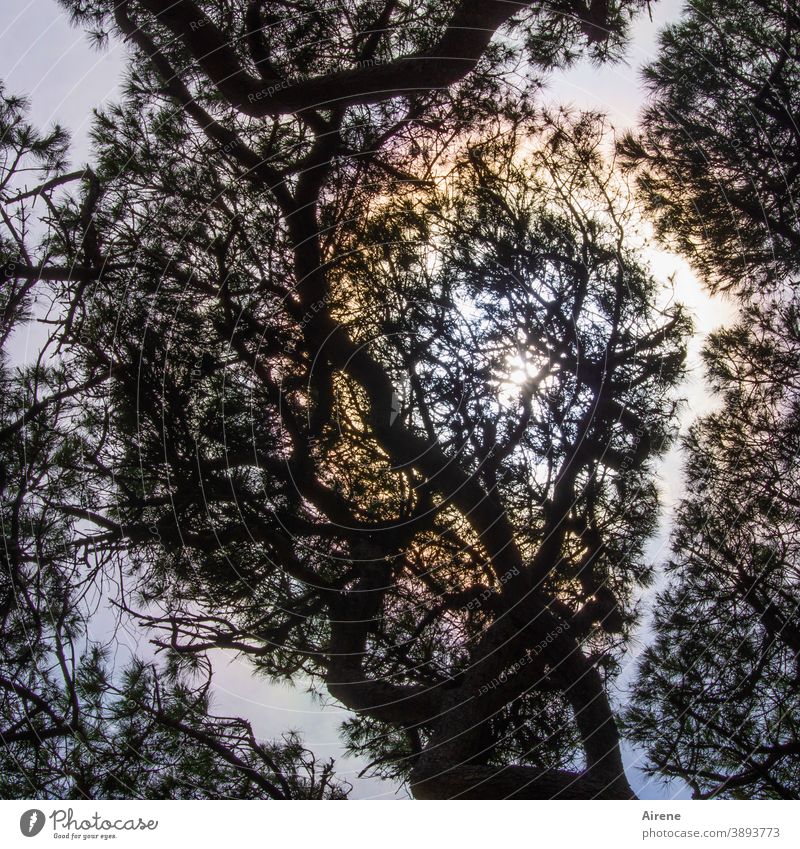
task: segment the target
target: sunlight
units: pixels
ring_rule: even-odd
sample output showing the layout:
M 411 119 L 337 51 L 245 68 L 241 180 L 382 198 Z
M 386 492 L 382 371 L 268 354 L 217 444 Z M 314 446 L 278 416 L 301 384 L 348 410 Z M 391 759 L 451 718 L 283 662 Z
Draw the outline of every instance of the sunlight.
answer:
M 524 389 L 531 390 L 531 381 L 535 381 L 536 389 L 547 389 L 555 379 L 555 374 L 546 374 L 552 363 L 545 357 L 529 352 L 526 356 L 519 354 L 509 357 L 507 361 L 507 370 L 499 376 L 498 385 L 498 401 L 502 407 L 512 406 L 518 401 Z

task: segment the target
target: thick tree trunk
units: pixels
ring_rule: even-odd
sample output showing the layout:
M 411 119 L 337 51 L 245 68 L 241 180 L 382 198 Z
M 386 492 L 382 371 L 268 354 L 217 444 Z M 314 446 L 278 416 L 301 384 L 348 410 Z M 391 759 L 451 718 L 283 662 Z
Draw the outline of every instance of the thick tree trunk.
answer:
M 577 641 L 563 633 L 558 634 L 546 651 L 508 680 L 509 687 L 492 689 L 488 693 L 480 686 L 508 666 L 511 658 L 524 656 L 525 647 L 540 641 L 543 633 L 555 634 L 559 620 L 545 607 L 538 607 L 536 615 L 519 608 L 494 624 L 476 650 L 471 666 L 457 687 L 444 692 L 433 735 L 418 760 L 412 778 L 413 794 L 419 798 L 565 798 L 586 799 L 599 798 L 630 799 L 635 797 L 626 778 L 621 755 L 619 731 L 601 677 L 592 664 L 585 658 Z M 493 766 L 478 763 L 486 754 L 480 731 L 495 713 L 530 690 L 546 688 L 560 690 L 572 708 L 583 746 L 586 768 L 580 773 L 515 765 Z
M 607 781 L 586 774 L 513 765 L 502 767 L 478 766 L 467 764 L 440 770 L 415 770 L 410 781 L 414 799 L 473 799 L 478 800 L 501 799 L 636 799 L 623 775 Z

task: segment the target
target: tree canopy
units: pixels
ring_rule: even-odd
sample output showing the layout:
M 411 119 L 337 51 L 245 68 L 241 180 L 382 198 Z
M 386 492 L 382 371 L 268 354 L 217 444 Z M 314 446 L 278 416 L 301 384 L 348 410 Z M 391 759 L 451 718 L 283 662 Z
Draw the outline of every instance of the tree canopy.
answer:
M 798 798 L 798 764 L 800 752 L 800 647 L 798 574 L 798 368 L 800 340 L 797 305 L 771 302 L 746 309 L 739 324 L 713 335 L 705 353 L 712 384 L 723 400 L 721 410 L 695 423 L 688 437 L 687 497 L 680 505 L 674 539 L 671 582 L 655 604 L 656 640 L 644 657 L 630 718 L 635 738 L 646 744 L 652 768 L 688 781 L 698 796 Z
M 611 693 L 638 620 L 637 600 L 655 576 L 644 549 L 660 518 L 655 461 L 672 443 L 690 321 L 648 271 L 636 199 L 609 155 L 612 133 L 602 116 L 537 106 L 539 76 L 587 55 L 600 62 L 621 56 L 629 19 L 647 3 L 363 2 L 306 3 L 62 0 L 76 21 L 98 38 L 124 38 L 131 52 L 123 99 L 95 114 L 92 165 L 68 172 L 66 134 L 29 127 L 22 100 L 3 97 L 4 344 L 32 318 L 47 331 L 35 363 L 3 362 L 3 635 L 8 646 L 0 673 L 0 724 L 10 795 L 339 798 L 348 790 L 289 730 L 281 741 L 259 741 L 246 719 L 217 716 L 211 701 L 209 650 L 237 652 L 270 681 L 305 682 L 352 711 L 342 737 L 380 775 L 406 784 L 416 798 L 633 798 L 621 757 L 620 712 Z M 661 774 L 688 776 L 652 743 L 652 733 L 685 716 L 659 714 L 674 695 L 665 636 L 658 632 L 627 722 Z M 717 588 L 736 571 L 748 612 L 774 639 L 757 672 L 789 664 L 791 603 L 771 599 L 786 568 L 759 549 L 776 568 L 763 587 L 752 569 L 713 564 Z M 91 621 L 146 633 L 153 651 L 116 670 Z M 736 329 L 718 338 L 709 360 L 727 393 L 727 357 L 748 356 L 750 345 Z M 781 725 L 762 754 L 772 779 L 792 794 Z M 727 460 L 710 420 L 697 424 L 692 439 Z M 656 628 L 672 630 L 672 599 L 665 598 Z M 640 174 L 647 198 L 657 167 L 648 160 Z M 676 539 L 693 533 L 687 502 Z M 690 477 L 700 506 L 710 508 L 698 475 Z M 626 156 L 646 150 L 646 141 L 626 139 Z M 693 585 L 694 604 L 705 606 L 710 591 Z M 790 705 L 793 683 L 775 684 Z M 720 739 L 702 740 L 722 758 Z
M 694 2 L 681 22 L 663 33 L 661 58 L 645 71 L 654 99 L 644 115 L 641 134 L 628 136 L 620 145 L 665 239 L 675 241 L 695 263 L 711 287 L 727 289 L 740 309 L 737 323 L 711 335 L 704 352 L 707 380 L 719 410 L 694 423 L 685 441 L 687 494 L 678 507 L 667 586 L 654 603 L 655 641 L 645 653 L 629 716 L 629 734 L 646 747 L 650 772 L 683 778 L 698 796 L 796 798 L 800 793 L 799 677 L 800 639 L 800 573 L 798 569 L 798 366 L 800 362 L 797 275 L 799 237 L 797 210 L 800 21 L 794 3 L 757 2 Z
M 652 98 L 641 119 L 640 128 L 628 135 L 619 149 L 639 173 L 639 187 L 662 236 L 689 257 L 711 287 L 751 292 L 771 288 L 787 278 L 796 280 L 800 233 L 797 221 L 797 199 L 800 182 L 798 103 L 800 96 L 800 16 L 795 4 L 786 0 L 692 0 L 679 23 L 668 25 L 660 36 L 659 58 L 644 69 L 644 77 Z

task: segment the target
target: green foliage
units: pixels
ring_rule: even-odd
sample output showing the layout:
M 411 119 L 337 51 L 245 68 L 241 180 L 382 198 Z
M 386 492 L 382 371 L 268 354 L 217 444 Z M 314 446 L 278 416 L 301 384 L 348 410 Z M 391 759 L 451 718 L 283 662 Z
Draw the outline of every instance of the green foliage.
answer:
M 645 69 L 645 81 L 653 97 L 643 115 L 640 129 L 623 139 L 619 149 L 639 174 L 639 187 L 657 224 L 660 235 L 688 257 L 713 289 L 732 288 L 744 293 L 773 288 L 785 279 L 796 280 L 800 241 L 795 201 L 800 185 L 798 110 L 800 106 L 800 18 L 794 3 L 778 0 L 692 0 L 680 22 L 667 27 L 660 37 L 660 57 Z
M 31 617 L 41 599 L 35 576 L 51 574 L 58 613 L 35 632 L 40 668 L 17 661 L 4 692 L 16 794 L 29 774 L 41 776 L 40 794 L 178 796 L 340 796 L 343 789 L 291 738 L 276 746 L 257 743 L 247 722 L 209 714 L 207 652 L 220 647 L 244 654 L 270 680 L 310 679 L 355 712 L 344 731 L 352 747 L 397 781 L 483 768 L 475 793 L 493 794 L 492 778 L 508 766 L 524 771 L 514 793 L 629 796 L 608 689 L 636 622 L 635 592 L 652 578 L 643 551 L 659 508 L 651 461 L 670 444 L 689 323 L 680 307 L 662 310 L 663 293 L 640 259 L 629 190 L 602 157 L 606 128 L 598 115 L 541 115 L 531 103 L 536 71 L 566 66 L 585 50 L 598 61 L 618 54 L 629 18 L 644 2 L 528 4 L 509 20 L 495 2 L 387 3 L 377 21 L 373 3 L 294 4 L 70 1 L 63 4 L 99 37 L 115 29 L 135 46 L 123 102 L 96 115 L 93 166 L 74 177 L 80 187 L 62 195 L 49 186 L 45 269 L 23 261 L 11 276 L 36 284 L 46 275 L 53 297 L 48 384 L 32 394 L 24 376 L 13 435 L 41 425 L 50 437 L 36 460 L 47 473 L 31 490 L 28 454 L 18 458 L 8 521 L 19 523 L 31 503 L 53 530 L 10 531 L 24 552 L 58 537 L 66 554 L 26 554 L 8 593 L 29 589 L 32 601 L 9 616 Z M 133 660 L 123 672 L 108 669 L 101 649 L 86 638 L 88 611 L 111 598 L 123 624 L 143 627 L 167 666 Z M 420 66 L 442 74 L 446 84 L 323 100 L 315 94 L 396 71 L 413 75 Z M 495 39 L 467 69 L 456 50 L 502 27 L 513 38 Z M 198 52 L 194 28 L 172 6 L 225 48 Z M 288 107 L 267 91 L 276 89 L 303 102 Z M 42 688 L 45 707 L 26 719 Z M 429 57 L 442 42 L 452 54 Z
M 306 318 L 286 311 L 287 232 L 274 208 L 203 153 L 195 139 L 181 135 L 182 156 L 169 155 L 175 140 L 127 111 L 98 134 L 100 173 L 109 173 L 124 143 L 126 168 L 106 186 L 98 216 L 113 260 L 137 253 L 135 288 L 123 263 L 96 285 L 82 335 L 127 366 L 97 401 L 110 432 L 98 466 L 114 470 L 114 508 L 130 542 L 126 553 L 141 601 L 158 609 L 146 621 L 177 636 L 190 654 L 217 643 L 247 652 L 261 672 L 276 680 L 293 680 L 301 671 L 324 683 L 329 675 L 332 604 L 316 585 L 323 582 L 346 596 L 364 579 L 357 549 L 365 535 L 394 558 L 377 623 L 368 630 L 363 675 L 436 687 L 469 667 L 471 647 L 500 609 L 467 607 L 467 594 L 481 588 L 499 596 L 503 584 L 486 567 L 480 541 L 445 499 L 431 493 L 427 515 L 419 518 L 421 476 L 388 468 L 369 425 L 372 413 L 355 386 L 339 373 L 330 387 L 309 391 L 311 359 L 299 332 Z M 642 547 L 655 526 L 658 504 L 649 460 L 673 438 L 674 388 L 681 375 L 688 321 L 679 307 L 664 315 L 655 308 L 662 292 L 636 257 L 624 207 L 626 190 L 602 162 L 603 124 L 597 116 L 537 116 L 511 130 L 499 124 L 494 142 L 467 146 L 438 189 L 410 189 L 372 209 L 371 189 L 353 195 L 348 223 L 326 234 L 325 251 L 332 259 L 328 306 L 357 344 L 367 345 L 397 386 L 407 386 L 398 420 L 419 440 L 433 440 L 504 504 L 528 568 L 545 561 L 545 587 L 575 619 L 574 633 L 611 676 L 636 618 L 633 591 L 651 578 Z M 580 743 L 562 695 L 533 693 L 509 704 L 487 727 L 484 760 L 561 768 L 580 762 Z M 348 725 L 351 744 L 381 764 L 381 773 L 406 778 L 413 763 L 408 742 L 364 715 Z M 321 204 L 320 217 L 334 222 L 341 210 L 338 186 Z M 137 211 L 134 228 L 119 217 L 121 199 Z M 542 148 L 525 155 L 521 139 L 540 135 Z M 561 540 L 551 554 L 542 554 L 547 540 Z M 397 536 L 371 536 L 385 525 Z M 336 180 L 353 179 L 344 163 Z M 297 455 L 307 439 L 309 463 Z
M 0 635 L 3 645 L 0 678 L 0 797 L 14 798 L 342 798 L 347 792 L 332 776 L 332 764 L 318 764 L 293 733 L 278 743 L 259 743 L 245 720 L 210 715 L 209 680 L 185 675 L 178 666 L 161 672 L 155 664 L 132 660 L 122 672 L 109 664 L 107 648 L 89 638 L 90 630 L 106 628 L 111 641 L 114 624 L 108 616 L 113 544 L 118 534 L 107 535 L 105 552 L 80 519 L 88 519 L 86 469 L 91 463 L 91 419 L 81 421 L 79 391 L 65 391 L 65 372 L 40 366 L 15 369 L 3 363 L 0 423 L 0 515 L 4 542 L 0 555 Z
M 632 736 L 647 747 L 650 771 L 688 780 L 698 796 L 797 798 L 800 756 L 800 559 L 798 517 L 798 457 L 800 453 L 798 365 L 800 361 L 800 331 L 796 306 L 763 299 L 745 309 L 741 323 L 712 335 L 705 353 L 710 378 L 722 404 L 720 411 L 697 421 L 688 437 L 687 495 L 678 510 L 669 587 L 659 595 L 655 608 L 656 642 L 645 652 L 629 718 Z
M 650 772 L 687 780 L 697 796 L 796 798 L 800 792 L 798 662 L 800 656 L 798 562 L 798 371 L 800 347 L 796 282 L 800 242 L 795 203 L 798 186 L 798 113 L 800 22 L 794 3 L 765 1 L 721 2 L 692 2 L 681 21 L 662 33 L 660 58 L 645 71 L 653 98 L 644 115 L 641 131 L 622 140 L 621 151 L 638 174 L 638 182 L 663 238 L 688 254 L 712 289 L 731 290 L 741 310 L 737 323 L 710 336 L 704 354 L 709 384 L 719 401 L 719 410 L 695 423 L 685 441 L 687 493 L 678 510 L 668 585 L 655 602 L 655 642 L 645 653 L 628 718 L 630 735 L 646 747 Z

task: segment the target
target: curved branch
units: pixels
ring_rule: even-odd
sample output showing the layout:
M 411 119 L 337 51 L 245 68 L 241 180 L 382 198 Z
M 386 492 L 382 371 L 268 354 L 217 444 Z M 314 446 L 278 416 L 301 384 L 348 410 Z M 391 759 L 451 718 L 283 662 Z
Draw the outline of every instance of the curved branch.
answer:
M 532 3 L 509 0 L 463 0 L 453 14 L 441 38 L 427 50 L 380 65 L 336 72 L 301 81 L 284 80 L 278 85 L 265 85 L 265 81 L 248 73 L 223 34 L 192 0 L 141 0 L 141 4 L 175 35 L 188 50 L 199 66 L 229 103 L 247 115 L 261 117 L 296 113 L 304 110 L 376 103 L 398 96 L 449 87 L 463 78 L 475 68 L 497 30 L 515 14 L 529 7 Z

